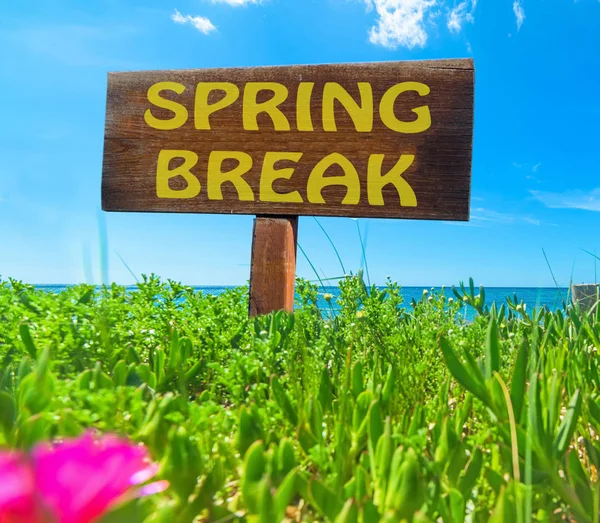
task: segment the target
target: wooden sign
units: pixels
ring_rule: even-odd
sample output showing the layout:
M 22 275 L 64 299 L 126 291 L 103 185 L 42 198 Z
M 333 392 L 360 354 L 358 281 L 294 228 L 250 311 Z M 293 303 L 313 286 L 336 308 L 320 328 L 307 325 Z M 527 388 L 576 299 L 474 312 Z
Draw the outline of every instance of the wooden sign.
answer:
M 473 60 L 430 61 L 120 73 L 109 73 L 102 185 L 102 208 L 107 211 L 255 214 L 250 287 L 250 315 L 293 309 L 298 215 L 461 220 L 469 219 L 474 80 Z
M 472 145 L 474 72 L 472 60 L 443 60 L 433 61 L 118 73 L 109 74 L 102 190 L 103 210 L 166 212 L 373 217 L 451 220 L 468 220 Z

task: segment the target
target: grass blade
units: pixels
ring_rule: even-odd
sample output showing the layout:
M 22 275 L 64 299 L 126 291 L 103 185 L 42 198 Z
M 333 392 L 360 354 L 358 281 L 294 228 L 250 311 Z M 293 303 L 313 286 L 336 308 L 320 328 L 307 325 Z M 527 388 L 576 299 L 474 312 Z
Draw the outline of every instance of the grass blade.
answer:
M 482 401 L 487 402 L 487 393 L 483 384 L 479 383 L 472 377 L 456 355 L 451 345 L 443 335 L 439 337 L 439 344 L 441 348 L 444 359 L 449 370 L 456 380 L 466 389 L 471 392 Z
M 568 406 L 567 411 L 564 417 L 554 442 L 553 449 L 557 456 L 563 456 L 566 451 L 575 431 L 576 425 L 581 409 L 582 399 L 579 390 L 576 390 L 571 399 Z
M 495 315 L 494 313 L 491 318 L 488 326 L 485 351 L 485 374 L 486 380 L 491 379 L 494 373 L 500 370 L 500 359 L 499 338 L 498 327 Z
M 359 239 L 361 247 L 361 251 L 362 255 L 361 254 L 362 261 L 361 266 L 363 262 L 364 263 L 365 269 L 365 271 L 367 275 L 367 280 L 370 288 L 371 284 L 370 277 L 368 267 L 366 255 L 366 251 L 361 232 L 358 220 L 356 220 L 357 229 L 359 237 Z
M 516 421 L 520 420 L 524 400 L 526 392 L 527 369 L 528 357 L 528 349 L 526 339 L 523 339 L 517 357 L 514 368 L 510 395 Z
M 329 235 L 318 219 L 316 217 L 312 217 L 325 235 L 333 249 L 340 264 L 343 273 L 346 274 L 346 271 L 343 263 L 339 253 L 334 243 Z

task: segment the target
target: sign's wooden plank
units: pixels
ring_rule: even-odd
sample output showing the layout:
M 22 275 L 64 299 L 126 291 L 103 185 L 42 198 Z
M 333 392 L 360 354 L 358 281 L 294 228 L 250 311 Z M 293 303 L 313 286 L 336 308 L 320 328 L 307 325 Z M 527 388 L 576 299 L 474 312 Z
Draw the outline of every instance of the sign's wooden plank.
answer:
M 294 290 L 296 261 L 298 217 L 256 217 L 254 223 L 249 298 L 249 313 L 251 317 L 266 314 L 278 310 L 293 311 L 294 303 Z
M 108 211 L 182 212 L 272 215 L 304 215 L 459 220 L 468 220 L 469 212 L 473 118 L 474 71 L 472 60 L 443 60 L 433 61 L 118 73 L 109 74 L 101 206 Z

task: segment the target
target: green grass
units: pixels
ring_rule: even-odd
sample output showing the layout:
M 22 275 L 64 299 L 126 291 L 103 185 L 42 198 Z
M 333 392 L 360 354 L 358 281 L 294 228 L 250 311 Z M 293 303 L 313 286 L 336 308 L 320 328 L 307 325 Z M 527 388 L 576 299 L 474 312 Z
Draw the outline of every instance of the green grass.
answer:
M 390 281 L 384 290 L 366 285 L 360 276 L 341 279 L 336 316 L 324 318 L 317 307 L 318 286 L 300 279 L 295 315 L 279 314 L 248 320 L 246 289 L 230 290 L 217 297 L 153 276 L 141 278 L 135 293 L 114 284 L 100 289 L 83 285 L 52 295 L 13 280 L 0 282 L 0 446 L 27 449 L 40 440 L 77 435 L 89 427 L 119 433 L 146 444 L 160 465 L 160 476 L 172 484 L 166 493 L 132 502 L 122 508 L 121 521 L 190 523 L 196 521 L 274 522 L 279 521 L 383 522 L 416 521 L 598 521 L 600 449 L 600 378 L 597 350 L 600 345 L 600 318 L 571 307 L 566 311 L 529 310 L 515 298 L 499 306 L 486 303 L 484 289 L 462 284 L 451 295 L 424 293 L 422 299 L 403 309 L 400 287 Z M 476 311 L 475 321 L 467 324 L 458 313 L 464 304 Z M 108 521 L 120 521 L 118 512 Z

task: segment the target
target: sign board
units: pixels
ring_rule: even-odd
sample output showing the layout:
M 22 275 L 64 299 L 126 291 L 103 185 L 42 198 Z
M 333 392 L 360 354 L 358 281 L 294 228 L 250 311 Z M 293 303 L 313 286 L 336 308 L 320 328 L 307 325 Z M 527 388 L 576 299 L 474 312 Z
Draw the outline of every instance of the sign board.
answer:
M 307 215 L 452 220 L 468 220 L 469 212 L 473 119 L 474 71 L 472 60 L 438 60 L 428 61 L 118 73 L 109 74 L 102 185 L 102 209 L 112 211 L 249 214 L 283 216 Z

